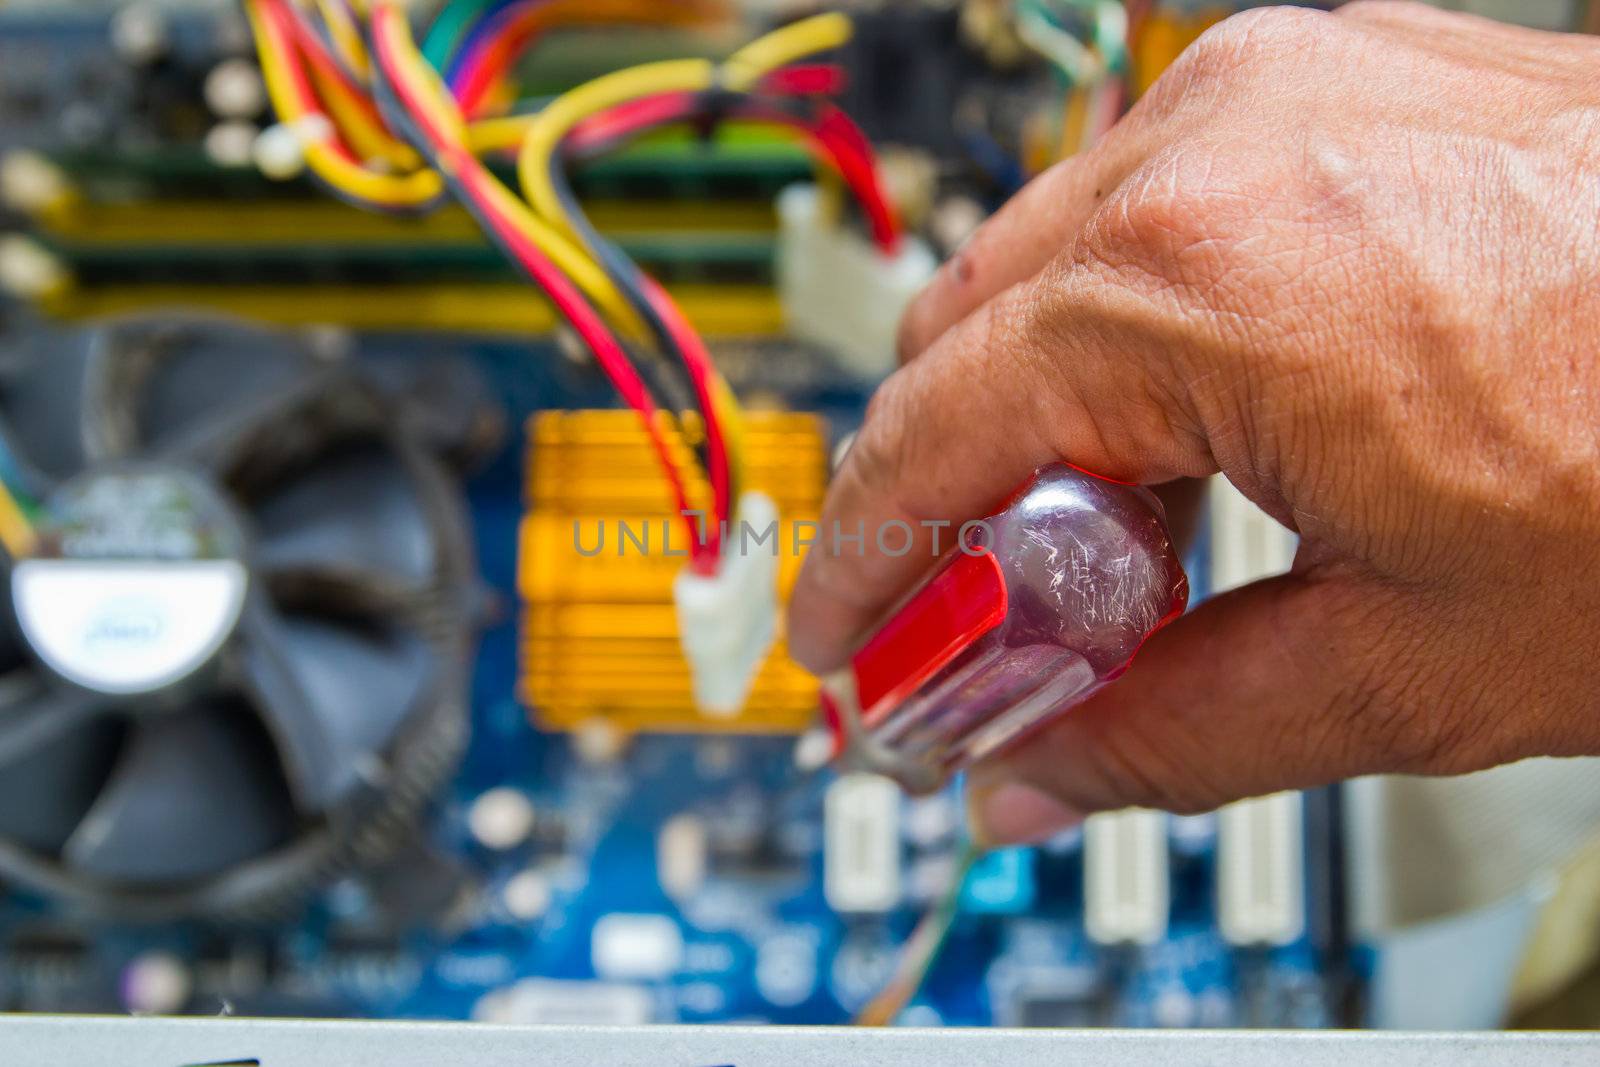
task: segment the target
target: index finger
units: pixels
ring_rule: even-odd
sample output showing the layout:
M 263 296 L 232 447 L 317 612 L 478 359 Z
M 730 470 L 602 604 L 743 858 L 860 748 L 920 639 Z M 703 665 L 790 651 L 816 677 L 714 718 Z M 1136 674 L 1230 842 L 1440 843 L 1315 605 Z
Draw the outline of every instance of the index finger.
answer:
M 907 308 L 901 320 L 897 346 L 902 364 L 921 355 L 938 337 L 990 299 L 1041 271 L 1073 238 L 1108 194 L 1128 175 L 1145 153 L 1130 123 L 1125 122 L 1114 128 L 1092 151 L 1064 159 L 1034 177 L 971 235 Z

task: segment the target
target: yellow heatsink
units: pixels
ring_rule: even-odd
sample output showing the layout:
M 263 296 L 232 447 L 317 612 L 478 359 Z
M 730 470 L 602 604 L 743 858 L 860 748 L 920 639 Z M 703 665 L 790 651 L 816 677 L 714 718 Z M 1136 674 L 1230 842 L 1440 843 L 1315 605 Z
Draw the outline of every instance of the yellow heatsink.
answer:
M 816 680 L 789 658 L 780 635 L 758 674 L 743 711 L 729 718 L 702 714 L 693 702 L 689 671 L 681 651 L 672 594 L 672 580 L 683 564 L 687 540 L 666 485 L 637 417 L 630 411 L 541 412 L 529 424 L 528 509 L 520 531 L 519 577 L 522 611 L 520 696 L 541 728 L 565 731 L 599 720 L 623 732 L 716 732 L 799 733 L 813 721 L 817 705 Z M 819 516 L 825 486 L 827 447 L 823 421 L 812 414 L 747 411 L 743 433 L 746 487 L 766 492 L 778 507 L 779 601 L 786 603 L 801 561 L 795 543 L 808 541 Z M 703 479 L 689 487 L 696 507 L 710 498 Z M 675 434 L 670 443 L 682 460 L 688 446 Z

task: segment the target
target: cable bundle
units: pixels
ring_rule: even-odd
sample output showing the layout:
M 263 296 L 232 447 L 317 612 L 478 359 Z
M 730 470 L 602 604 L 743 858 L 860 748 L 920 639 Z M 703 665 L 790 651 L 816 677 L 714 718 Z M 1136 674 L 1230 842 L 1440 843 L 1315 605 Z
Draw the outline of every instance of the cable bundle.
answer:
M 775 125 L 798 133 L 855 194 L 879 246 L 892 253 L 899 238 L 898 223 L 882 189 L 871 147 L 857 126 L 819 95 L 839 88 L 838 68 L 802 63 L 847 41 L 851 24 L 841 15 L 825 15 L 797 22 L 758 39 L 720 63 L 697 59 L 646 64 L 595 79 L 529 113 L 491 115 L 505 75 L 542 31 L 568 22 L 693 22 L 713 10 L 697 0 L 668 3 L 632 0 L 457 0 L 438 16 L 421 51 L 400 0 L 245 0 L 270 97 L 297 159 L 340 197 L 371 210 L 428 212 L 450 196 L 462 202 L 511 261 L 543 290 L 641 420 L 689 532 L 692 568 L 705 575 L 717 571 L 724 532 L 735 518 L 740 482 L 739 407 L 702 341 L 664 290 L 585 219 L 566 177 L 569 165 L 613 150 L 652 130 L 686 122 L 709 128 L 727 119 Z M 687 478 L 669 446 L 667 431 L 680 411 L 693 409 L 705 434 L 694 451 L 711 487 L 713 515 L 695 522 Z M 483 156 L 515 150 L 520 197 L 493 173 Z

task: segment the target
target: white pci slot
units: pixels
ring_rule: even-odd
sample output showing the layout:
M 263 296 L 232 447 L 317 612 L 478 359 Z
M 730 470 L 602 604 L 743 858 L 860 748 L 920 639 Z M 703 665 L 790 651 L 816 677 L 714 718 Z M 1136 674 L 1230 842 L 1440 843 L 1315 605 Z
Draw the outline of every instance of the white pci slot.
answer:
M 1169 919 L 1170 896 L 1166 822 L 1165 814 L 1140 808 L 1091 816 L 1084 825 L 1085 923 L 1090 938 L 1103 945 L 1152 944 L 1164 937 Z
M 1303 801 L 1299 793 L 1282 793 L 1229 805 L 1219 812 L 1217 874 L 1218 924 L 1226 941 L 1237 946 L 1283 945 L 1298 939 L 1305 930 L 1304 842 Z M 1258 508 L 1220 475 L 1209 484 L 1212 590 L 1219 593 L 1290 570 L 1297 544 L 1296 536 Z
M 1214 594 L 1287 572 L 1292 564 L 1298 541 L 1296 535 L 1262 511 L 1221 475 L 1211 478 L 1208 491 L 1211 555 L 1210 585 Z
M 901 901 L 900 788 L 889 778 L 872 774 L 859 773 L 843 775 L 829 787 L 824 800 L 824 895 L 831 908 L 840 913 L 879 913 L 891 910 Z
M 1285 792 L 1234 803 L 1220 811 L 1217 862 L 1218 924 L 1225 940 L 1239 947 L 1279 946 L 1294 942 L 1305 932 L 1305 913 L 1303 799 L 1298 792 Z

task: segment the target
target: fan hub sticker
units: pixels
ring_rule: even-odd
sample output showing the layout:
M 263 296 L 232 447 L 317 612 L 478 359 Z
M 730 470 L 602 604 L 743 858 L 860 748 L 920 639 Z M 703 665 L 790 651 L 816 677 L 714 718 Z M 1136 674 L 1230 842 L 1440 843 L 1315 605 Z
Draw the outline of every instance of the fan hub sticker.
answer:
M 249 575 L 242 562 L 243 535 L 231 509 L 201 477 L 179 470 L 151 466 L 88 473 L 68 483 L 53 497 L 39 530 L 36 554 L 15 564 L 12 583 L 13 602 L 23 635 L 41 662 L 69 682 L 115 696 L 149 693 L 175 685 L 209 663 L 234 630 L 244 602 Z

